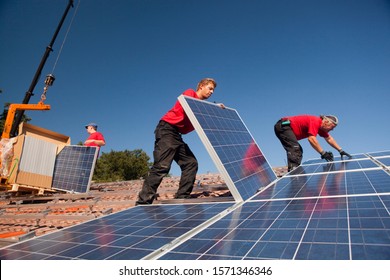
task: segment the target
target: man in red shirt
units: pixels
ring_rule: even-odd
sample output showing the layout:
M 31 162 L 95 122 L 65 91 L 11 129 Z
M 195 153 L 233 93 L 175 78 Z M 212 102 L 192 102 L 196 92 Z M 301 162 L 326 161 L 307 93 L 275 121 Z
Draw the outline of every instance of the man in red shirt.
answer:
M 274 129 L 276 135 L 286 151 L 288 162 L 288 171 L 292 170 L 301 164 L 303 154 L 303 150 L 298 141 L 302 139 L 307 138 L 312 147 L 321 155 L 321 158 L 327 161 L 333 161 L 333 156 L 332 152 L 325 152 L 322 148 L 317 139 L 317 134 L 324 138 L 329 145 L 339 151 L 341 157 L 346 156 L 350 158 L 352 157 L 341 148 L 336 141 L 329 133 L 332 130 L 337 126 L 338 121 L 337 117 L 330 115 L 313 116 L 309 115 L 299 115 L 297 116 L 285 117 L 281 119 L 275 124 Z
M 151 204 L 156 197 L 157 190 L 162 180 L 169 173 L 173 160 L 180 166 L 181 172 L 179 187 L 174 198 L 190 198 L 190 194 L 193 188 L 198 168 L 198 164 L 197 160 L 187 144 L 182 140 L 182 134 L 186 134 L 194 130 L 194 128 L 178 100 L 173 107 L 161 118 L 155 130 L 155 143 L 153 155 L 154 157 L 154 162 L 148 176 L 144 181 L 142 189 L 138 195 L 137 205 L 142 204 Z M 208 99 L 213 93 L 217 85 L 213 79 L 209 78 L 205 78 L 198 83 L 197 90 L 189 89 L 183 92 L 183 95 L 188 96 L 202 100 Z
M 86 127 L 88 134 L 89 132 L 89 136 L 87 139 L 84 143 L 84 146 L 87 146 L 98 147 L 98 150 L 100 150 L 100 147 L 105 145 L 105 140 L 103 134 L 97 131 L 97 124 L 95 123 L 90 123 L 84 126 Z

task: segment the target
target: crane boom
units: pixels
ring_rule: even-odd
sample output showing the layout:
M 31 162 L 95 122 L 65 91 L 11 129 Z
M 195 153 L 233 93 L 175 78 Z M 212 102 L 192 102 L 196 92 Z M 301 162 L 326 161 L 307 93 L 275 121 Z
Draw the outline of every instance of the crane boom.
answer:
M 47 47 L 36 72 L 29 88 L 25 95 L 25 96 L 22 102 L 24 104 L 28 104 L 31 96 L 32 96 L 36 85 L 41 75 L 42 70 L 50 53 L 52 50 L 53 45 L 60 30 L 70 9 L 73 5 L 74 0 L 69 0 L 68 4 L 62 17 L 53 36 L 51 41 Z M 10 134 L 12 137 L 17 135 L 17 131 L 25 110 L 21 109 L 17 112 L 14 123 L 11 126 Z

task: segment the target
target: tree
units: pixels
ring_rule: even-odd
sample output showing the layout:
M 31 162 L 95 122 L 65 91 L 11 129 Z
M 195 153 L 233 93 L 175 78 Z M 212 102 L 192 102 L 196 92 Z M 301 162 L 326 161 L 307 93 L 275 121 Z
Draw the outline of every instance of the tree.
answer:
M 146 176 L 149 170 L 150 163 L 149 162 L 149 156 L 141 149 L 137 149 L 131 151 L 127 150 L 121 151 L 112 151 L 108 153 L 102 153 L 102 154 L 97 161 L 94 172 L 93 179 L 97 182 L 107 182 L 122 181 L 133 180 L 141 178 Z

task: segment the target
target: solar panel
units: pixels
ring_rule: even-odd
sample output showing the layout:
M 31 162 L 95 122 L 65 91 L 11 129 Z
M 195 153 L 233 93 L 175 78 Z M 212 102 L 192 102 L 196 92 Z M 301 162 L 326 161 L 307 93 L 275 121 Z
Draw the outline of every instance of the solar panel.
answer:
M 390 157 L 385 157 L 387 158 L 377 158 L 378 162 L 389 168 L 390 166 Z
M 390 157 L 389 153 L 382 152 L 384 153 L 377 153 L 374 155 L 369 155 L 372 160 L 377 164 L 382 167 L 383 167 L 389 171 L 390 169 Z
M 373 161 L 369 159 L 365 160 L 352 161 L 332 162 L 322 162 L 318 164 L 302 165 L 292 171 L 285 176 L 304 175 L 315 173 L 328 173 L 344 171 L 348 171 L 366 169 L 380 169 L 379 165 Z
M 178 98 L 186 113 L 215 164 L 233 196 L 236 201 L 242 201 L 247 199 L 256 193 L 261 188 L 267 185 L 276 179 L 276 176 L 262 152 L 236 110 L 229 108 L 222 109 L 220 105 L 182 95 Z
M 0 250 L 0 259 L 4 260 L 11 259 L 57 259 L 86 259 L 90 260 L 105 259 L 118 260 L 141 259 L 156 252 L 163 252 L 162 247 L 169 247 L 170 243 L 177 242 L 192 232 L 196 232 L 209 222 L 219 217 L 217 216 L 235 203 L 225 203 L 185 204 L 140 206 L 132 208 L 90 221 L 33 239 L 22 242 L 5 249 Z
M 390 157 L 390 151 L 379 151 L 377 152 L 372 152 L 368 153 L 368 156 L 377 157 L 381 157 L 385 156 Z
M 183 259 L 187 260 L 236 259 L 244 260 L 265 259 L 320 259 L 347 260 L 390 259 L 390 176 L 386 169 L 378 165 L 363 155 L 357 155 L 354 160 L 348 160 L 332 163 L 302 164 L 300 172 L 280 178 L 225 216 L 185 242 L 167 252 L 160 259 L 168 260 Z
M 57 190 L 61 190 L 79 193 L 83 193 L 88 192 L 94 169 L 97 157 L 98 151 L 97 147 L 75 146 L 65 146 L 57 156 L 55 161 L 52 188 Z
M 247 202 L 239 208 L 212 225 L 189 240 L 181 244 L 160 258 L 166 260 L 180 259 L 185 260 L 238 259 L 249 260 L 294 259 L 298 260 L 315 259 L 325 260 L 378 259 L 390 259 L 390 234 L 389 217 L 390 195 L 377 195 L 379 196 L 342 197 L 296 200 L 274 200 L 262 202 Z
M 378 193 L 390 193 L 390 175 L 381 169 L 375 170 L 368 170 L 357 172 L 347 172 L 315 174 L 304 176 L 296 176 L 284 177 L 277 181 L 271 186 L 252 198 L 252 200 L 288 199 L 299 198 L 310 198 L 355 195 L 374 195 Z
M 341 156 L 334 156 L 334 161 L 337 162 L 342 161 L 344 162 L 357 160 L 362 159 L 369 159 L 369 156 L 368 156 L 364 154 L 353 154 L 352 157 L 352 159 L 349 159 L 345 157 L 342 159 L 341 160 Z M 324 163 L 324 160 L 319 158 L 315 158 L 315 159 L 306 160 L 303 164 L 305 165 L 314 164 Z

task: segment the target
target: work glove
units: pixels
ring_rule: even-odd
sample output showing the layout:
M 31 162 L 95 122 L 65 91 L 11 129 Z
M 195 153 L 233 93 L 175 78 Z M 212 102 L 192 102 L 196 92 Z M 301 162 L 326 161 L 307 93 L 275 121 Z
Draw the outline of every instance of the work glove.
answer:
M 321 154 L 321 159 L 324 159 L 329 162 L 334 160 L 333 153 L 329 151 L 328 152 L 322 151 Z
M 339 150 L 339 152 L 342 160 L 343 158 L 343 156 L 345 156 L 349 158 L 350 159 L 353 157 L 348 153 L 344 151 L 342 150 L 343 149 Z

